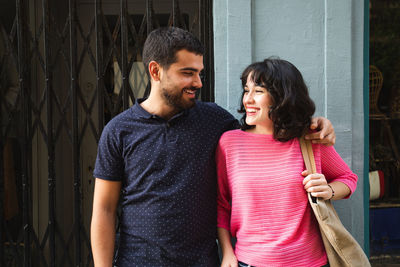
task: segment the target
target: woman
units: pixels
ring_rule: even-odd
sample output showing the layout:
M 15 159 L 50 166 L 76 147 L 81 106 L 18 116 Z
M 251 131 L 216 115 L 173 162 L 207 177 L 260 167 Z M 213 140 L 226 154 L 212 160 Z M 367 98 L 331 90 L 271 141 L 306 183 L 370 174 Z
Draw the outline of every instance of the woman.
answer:
M 250 65 L 244 71 L 241 77 L 243 89 L 241 110 L 244 114 L 241 121 L 243 129 L 226 132 L 221 138 L 216 153 L 218 180 L 218 237 L 223 252 L 222 267 L 233 266 L 323 266 L 327 264 L 327 259 L 317 223 L 307 199 L 307 192 L 316 197 L 335 200 L 349 197 L 356 188 L 357 177 L 339 156 L 333 147 L 315 144 L 313 147 L 318 173 L 309 175 L 305 169 L 298 138 L 306 133 L 316 106 L 308 95 L 308 91 L 301 74 L 294 65 L 284 60 L 270 58 Z M 234 251 L 231 242 L 231 236 L 237 237 L 237 242 Z

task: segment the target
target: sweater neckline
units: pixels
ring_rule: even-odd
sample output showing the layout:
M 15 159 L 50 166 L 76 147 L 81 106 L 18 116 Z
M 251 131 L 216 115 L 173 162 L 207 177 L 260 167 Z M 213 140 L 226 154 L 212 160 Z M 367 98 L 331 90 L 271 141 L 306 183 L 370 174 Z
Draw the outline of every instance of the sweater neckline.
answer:
M 273 136 L 273 134 L 265 134 L 255 133 L 249 132 L 242 130 L 238 130 L 240 131 L 245 135 L 252 136 L 260 138 L 269 139 L 274 139 Z

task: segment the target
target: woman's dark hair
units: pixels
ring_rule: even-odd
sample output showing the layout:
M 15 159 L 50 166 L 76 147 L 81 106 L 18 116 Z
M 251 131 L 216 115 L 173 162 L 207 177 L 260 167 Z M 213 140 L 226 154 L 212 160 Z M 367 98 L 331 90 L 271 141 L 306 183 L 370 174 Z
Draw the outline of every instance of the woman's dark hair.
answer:
M 273 123 L 274 130 L 273 135 L 274 139 L 283 142 L 300 137 L 308 131 L 311 122 L 311 118 L 315 111 L 315 104 L 309 96 L 308 89 L 299 70 L 294 65 L 287 61 L 276 58 L 268 58 L 263 61 L 254 63 L 248 66 L 243 72 L 241 76 L 242 85 L 243 89 L 246 85 L 248 77 L 258 86 L 265 87 L 271 96 L 272 104 L 269 108 L 269 117 Z M 246 112 L 242 101 L 244 93 L 243 90 L 241 101 L 241 106 L 239 112 L 244 114 L 241 120 L 241 130 L 251 129 L 255 126 L 246 125 Z

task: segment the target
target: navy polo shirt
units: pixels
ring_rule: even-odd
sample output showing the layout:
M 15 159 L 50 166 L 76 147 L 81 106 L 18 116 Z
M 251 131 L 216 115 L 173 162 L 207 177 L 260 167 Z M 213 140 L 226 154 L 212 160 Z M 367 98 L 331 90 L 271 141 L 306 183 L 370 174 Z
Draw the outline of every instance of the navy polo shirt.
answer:
M 215 148 L 222 133 L 237 127 L 237 121 L 225 110 L 213 103 L 198 102 L 191 108 L 186 110 L 167 121 L 144 110 L 139 104 L 142 100 L 111 120 L 104 129 L 99 144 L 94 176 L 98 178 L 122 182 L 122 191 L 121 195 L 122 211 L 120 221 L 120 238 L 116 260 L 116 266 L 217 266 L 216 227 L 216 173 L 214 157 Z

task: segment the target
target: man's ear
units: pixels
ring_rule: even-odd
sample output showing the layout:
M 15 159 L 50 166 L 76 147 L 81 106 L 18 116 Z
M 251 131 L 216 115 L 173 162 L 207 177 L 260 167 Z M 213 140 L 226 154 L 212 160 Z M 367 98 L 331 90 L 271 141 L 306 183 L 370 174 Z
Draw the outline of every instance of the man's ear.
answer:
M 149 72 L 150 76 L 153 81 L 158 81 L 160 80 L 161 70 L 161 66 L 155 61 L 151 61 L 149 64 Z

